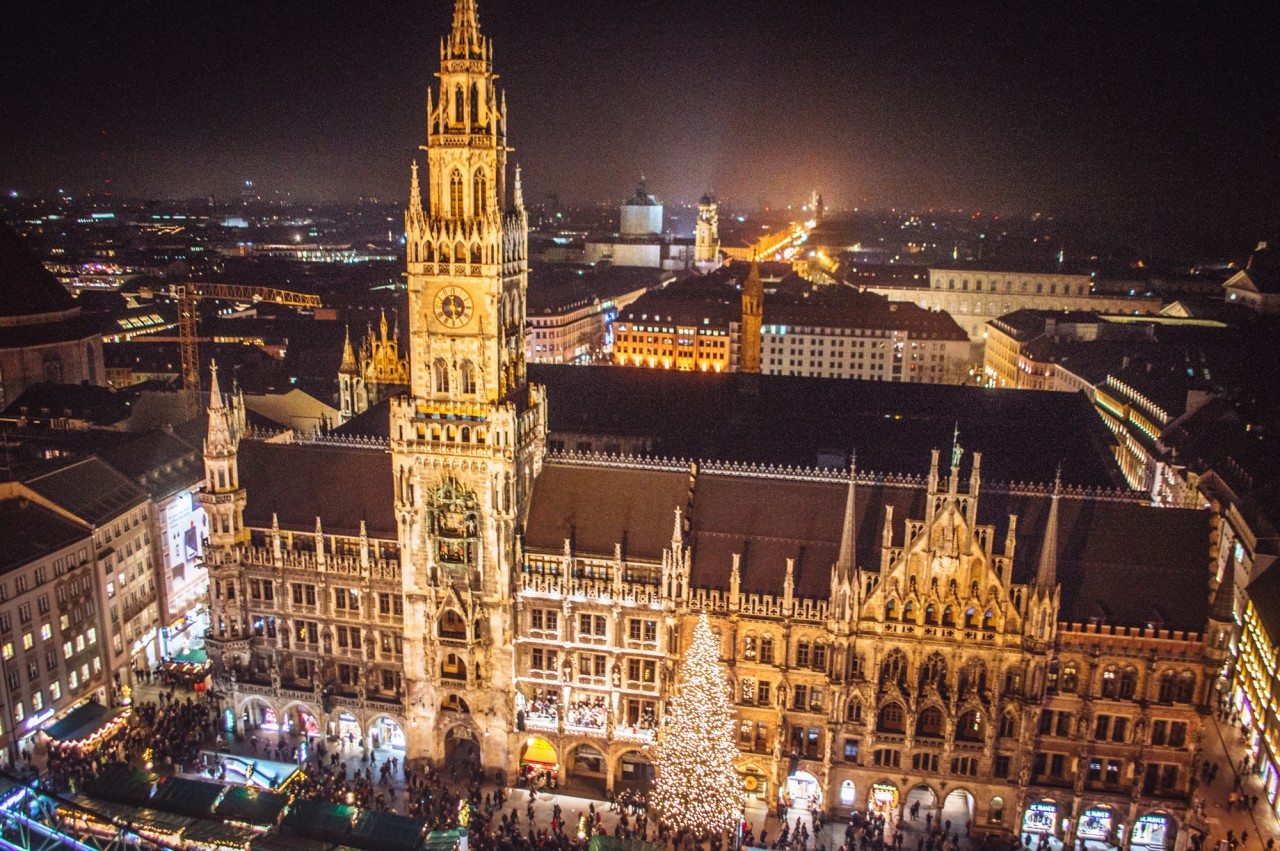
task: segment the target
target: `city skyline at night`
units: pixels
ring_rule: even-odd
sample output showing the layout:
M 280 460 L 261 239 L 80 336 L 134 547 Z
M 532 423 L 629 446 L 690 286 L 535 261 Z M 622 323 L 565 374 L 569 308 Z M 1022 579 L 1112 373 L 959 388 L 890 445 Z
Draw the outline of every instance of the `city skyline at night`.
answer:
M 886 207 L 992 209 L 1137 220 L 1150 233 L 1174 236 L 1248 229 L 1248 239 L 1264 236 L 1277 222 L 1275 154 L 1257 141 L 1274 135 L 1275 118 L 1260 105 L 1276 85 L 1275 58 L 1249 43 L 1218 47 L 1244 27 L 1267 29 L 1267 20 L 1246 21 L 1242 12 L 1183 7 L 1175 18 L 1156 7 L 1051 6 L 1034 10 L 1002 4 L 957 10 L 860 4 L 841 9 L 663 3 L 522 5 L 494 2 L 481 9 L 482 24 L 499 44 L 494 63 L 511 95 L 515 153 L 531 204 L 554 192 L 563 202 L 586 203 L 621 198 L 644 173 L 654 194 L 676 203 L 692 201 L 708 188 L 738 207 L 799 205 L 816 185 L 832 208 Z M 103 191 L 130 197 L 234 197 L 249 178 L 267 195 L 278 192 L 309 200 L 398 197 L 423 124 L 421 111 L 403 108 L 422 99 L 451 9 L 448 3 L 393 4 L 368 15 L 341 7 L 320 14 L 298 3 L 250 9 L 222 3 L 196 9 L 82 6 L 75 15 L 28 8 L 6 51 L 10 127 L 0 149 L 5 192 Z

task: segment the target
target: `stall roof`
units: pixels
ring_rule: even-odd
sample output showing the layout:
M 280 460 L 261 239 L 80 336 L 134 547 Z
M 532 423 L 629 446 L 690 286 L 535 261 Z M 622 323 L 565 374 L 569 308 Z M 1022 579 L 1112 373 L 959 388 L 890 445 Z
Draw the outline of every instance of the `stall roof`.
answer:
M 224 824 L 220 822 L 204 820 L 197 820 L 184 831 L 184 840 L 208 847 L 247 849 L 259 833 L 253 829 Z
M 351 833 L 345 840 L 346 844 L 368 851 L 415 851 L 422 845 L 425 828 L 425 820 L 394 814 L 364 810 L 352 828 Z
M 224 788 L 222 784 L 189 779 L 181 777 L 170 776 L 160 780 L 156 788 L 151 804 L 155 808 L 195 818 L 211 818 L 213 808 Z
M 159 779 L 158 775 L 147 772 L 134 770 L 122 764 L 115 764 L 107 767 L 98 778 L 87 785 L 86 790 L 91 797 L 122 804 L 128 804 L 136 806 L 149 806 L 154 787 Z
M 99 818 L 112 820 L 135 828 L 152 828 L 166 833 L 177 834 L 195 823 L 195 819 L 146 807 L 115 802 L 84 795 L 78 795 L 67 799 L 79 809 Z
M 276 823 L 280 814 L 289 802 L 289 796 L 249 787 L 230 787 L 214 810 L 214 815 L 221 818 L 244 823 L 265 826 Z
M 282 834 L 273 834 L 256 837 L 250 844 L 251 851 L 333 851 L 337 846 L 329 842 Z
M 299 800 L 292 804 L 281 826 L 282 832 L 292 835 L 336 844 L 346 842 L 351 833 L 352 827 L 360 812 L 357 807 L 307 800 Z
M 64 717 L 44 728 L 44 732 L 52 739 L 60 741 L 78 741 L 87 738 L 113 721 L 126 710 L 114 710 L 93 701 L 90 701 L 74 709 Z
M 427 834 L 422 844 L 423 851 L 454 851 L 461 843 L 463 832 L 459 829 L 440 831 L 432 831 Z

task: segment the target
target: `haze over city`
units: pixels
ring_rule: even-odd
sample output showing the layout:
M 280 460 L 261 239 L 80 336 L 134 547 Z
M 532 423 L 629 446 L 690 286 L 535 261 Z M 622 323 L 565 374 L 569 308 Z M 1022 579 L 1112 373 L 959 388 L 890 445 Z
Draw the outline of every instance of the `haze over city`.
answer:
M 512 138 L 532 202 L 553 191 L 565 202 L 617 201 L 645 174 L 652 192 L 674 203 L 691 201 L 708 188 L 740 206 L 801 204 L 810 188 L 821 186 L 830 207 L 946 207 L 1109 217 L 1163 238 L 1275 229 L 1280 185 L 1275 110 L 1280 69 L 1265 37 L 1272 24 L 1238 6 L 1131 4 L 680 3 L 494 2 L 481 9 L 481 23 L 496 41 L 495 64 L 511 105 Z M 373 7 L 277 2 L 266 4 L 39 4 L 25 6 L 4 38 L 6 132 L 0 142 L 0 187 L 23 192 L 104 190 L 141 197 L 228 196 L 247 178 L 264 190 L 306 199 L 400 198 L 422 131 L 422 102 L 450 13 L 446 3 L 380 3 Z

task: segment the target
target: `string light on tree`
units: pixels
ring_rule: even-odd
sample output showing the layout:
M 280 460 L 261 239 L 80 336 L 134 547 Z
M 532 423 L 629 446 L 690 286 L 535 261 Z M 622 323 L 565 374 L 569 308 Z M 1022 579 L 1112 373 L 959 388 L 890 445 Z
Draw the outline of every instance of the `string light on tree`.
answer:
M 705 613 L 699 619 L 679 671 L 676 693 L 668 702 L 665 727 L 656 754 L 656 776 L 652 802 L 665 823 L 675 828 L 686 828 L 696 833 L 736 830 L 740 823 L 743 805 L 741 783 L 734 764 L 738 751 L 734 738 L 734 719 L 726 676 L 719 662 L 719 646 Z

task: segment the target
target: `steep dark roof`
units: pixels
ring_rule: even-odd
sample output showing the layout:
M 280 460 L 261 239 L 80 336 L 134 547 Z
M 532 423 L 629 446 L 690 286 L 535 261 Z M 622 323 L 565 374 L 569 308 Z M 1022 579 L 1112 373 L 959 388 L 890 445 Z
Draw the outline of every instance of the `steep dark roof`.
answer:
M 148 494 L 142 487 L 98 457 L 94 456 L 77 462 L 61 469 L 32 479 L 25 484 L 32 489 L 85 522 L 96 526 L 108 523 L 130 508 L 147 501 Z
M 1249 599 L 1273 645 L 1280 643 L 1280 566 L 1273 565 L 1252 580 L 1246 588 Z
M 983 475 L 987 480 L 1052 482 L 1059 462 L 1066 485 L 1121 487 L 1124 482 L 1114 461 L 1114 439 L 1083 395 L 1028 390 L 1015 393 L 957 386 L 779 376 L 699 373 L 609 366 L 590 367 L 529 364 L 529 379 L 547 387 L 549 426 L 552 435 L 643 436 L 655 456 L 805 466 L 844 466 L 850 449 L 857 449 L 860 469 L 879 472 L 926 474 L 931 448 L 949 449 L 957 424 L 962 446 L 983 453 Z
M 534 485 L 526 528 L 526 546 L 555 551 L 562 550 L 565 539 L 572 539 L 574 548 L 582 551 L 612 555 L 615 544 L 623 544 L 625 557 L 653 560 L 660 559 L 663 548 L 670 546 L 674 527 L 674 510 L 687 504 L 689 473 L 681 472 L 603 467 L 595 468 L 549 463 L 544 466 Z
M 1057 577 L 1062 586 L 1062 620 L 1080 623 L 1096 617 L 1109 624 L 1202 631 L 1208 616 L 1207 552 L 1211 516 L 1205 511 L 1152 508 L 1142 504 L 1072 494 L 1060 498 Z M 812 480 L 700 472 L 693 490 L 686 541 L 693 549 L 692 583 L 697 587 L 728 588 L 733 554 L 739 553 L 741 586 L 745 593 L 781 594 L 787 558 L 795 559 L 795 593 L 800 597 L 827 598 L 831 566 L 838 556 L 847 483 L 838 479 Z M 558 551 L 573 524 L 577 551 L 610 557 L 625 524 L 609 521 L 614 514 L 631 517 L 643 505 L 650 530 L 644 540 L 647 551 L 669 546 L 675 506 L 685 504 L 688 474 L 552 462 L 546 465 L 534 491 L 527 540 L 531 546 Z M 990 485 L 980 491 L 978 523 L 992 526 L 996 552 L 1003 551 L 1011 513 L 1018 516 L 1013 577 L 1019 585 L 1033 581 L 1051 501 L 1048 491 L 1029 495 Z M 918 484 L 890 484 L 868 478 L 855 486 L 856 562 L 862 570 L 878 571 L 885 507 L 894 507 L 894 544 L 901 545 L 907 519 L 923 519 L 926 489 Z M 630 543 L 643 523 L 628 528 Z M 658 558 L 632 548 L 633 557 Z M 967 483 L 968 465 L 960 473 Z
M 363 518 L 369 537 L 394 540 L 397 536 L 393 499 L 394 485 L 390 452 L 383 450 L 314 445 L 276 444 L 247 440 L 241 442 L 238 457 L 241 484 L 248 491 L 244 518 L 247 526 L 263 528 L 271 527 L 273 512 L 277 514 L 281 528 L 301 532 L 314 532 L 318 515 L 326 533 L 356 536 Z
M 203 478 L 203 465 L 201 451 L 169 431 L 160 429 L 146 433 L 103 454 L 104 460 L 148 489 L 153 498 L 165 497 L 181 489 L 193 486 Z
M 113 426 L 129 418 L 131 411 L 128 398 L 109 387 L 84 384 L 72 384 L 41 382 L 30 386 L 0 414 L 5 419 L 15 420 L 19 418 L 35 420 L 71 417 L 102 426 Z
M 57 280 L 36 258 L 23 243 L 17 233 L 4 222 L 0 222 L 0 316 L 32 316 L 73 310 L 76 306 L 73 298 Z
M 88 529 L 26 498 L 15 497 L 0 500 L 0 529 L 5 529 L 5 542 L 0 551 L 0 574 L 21 566 L 50 553 L 65 548 L 80 540 L 88 540 L 89 533 Z

